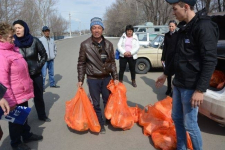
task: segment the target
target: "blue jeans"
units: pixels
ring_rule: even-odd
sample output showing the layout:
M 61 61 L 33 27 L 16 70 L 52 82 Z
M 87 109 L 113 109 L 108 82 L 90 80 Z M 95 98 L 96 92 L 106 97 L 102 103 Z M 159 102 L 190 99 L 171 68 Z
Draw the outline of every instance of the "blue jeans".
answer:
M 189 134 L 193 145 L 194 150 L 202 150 L 202 139 L 200 130 L 198 124 L 197 120 L 198 114 L 198 107 L 194 108 L 192 108 L 191 103 L 191 99 L 193 94 L 195 90 L 191 90 L 182 88 L 179 88 L 174 86 L 173 91 L 173 98 L 172 117 L 175 125 L 177 138 L 177 149 L 180 150 L 186 150 L 187 148 L 187 143 L 186 130 Z
M 54 60 L 49 60 L 51 61 L 46 61 L 46 62 L 42 68 L 43 83 L 43 88 L 45 85 L 45 81 L 47 73 L 47 68 L 48 70 L 50 85 L 51 86 L 55 86 L 54 71 Z

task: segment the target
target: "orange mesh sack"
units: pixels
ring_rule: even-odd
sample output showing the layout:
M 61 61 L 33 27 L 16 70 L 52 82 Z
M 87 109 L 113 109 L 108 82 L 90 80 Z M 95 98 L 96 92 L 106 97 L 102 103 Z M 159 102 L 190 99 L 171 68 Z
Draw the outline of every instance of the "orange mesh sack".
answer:
M 166 97 L 166 98 L 162 100 L 155 103 L 154 106 L 154 107 L 167 117 L 167 118 L 172 120 L 171 114 L 172 112 L 172 98 L 169 96 Z
M 91 103 L 84 90 L 85 89 L 79 88 L 74 98 L 69 101 L 66 102 L 66 108 L 65 121 L 69 127 L 75 130 L 80 131 L 85 131 L 89 129 L 94 132 L 100 132 L 100 125 L 98 121 L 97 116 Z
M 168 128 L 162 128 L 157 130 L 153 132 L 151 136 L 154 144 L 155 148 L 165 150 L 176 150 L 176 144 L 177 144 L 175 128 L 173 125 L 172 127 Z
M 134 120 L 132 115 L 127 104 L 126 95 L 126 90 L 125 86 L 121 83 L 118 84 L 116 88 L 117 88 L 117 101 L 115 102 L 114 109 L 112 116 L 111 121 L 112 126 L 116 128 L 122 128 L 124 130 L 131 129 L 134 124 Z

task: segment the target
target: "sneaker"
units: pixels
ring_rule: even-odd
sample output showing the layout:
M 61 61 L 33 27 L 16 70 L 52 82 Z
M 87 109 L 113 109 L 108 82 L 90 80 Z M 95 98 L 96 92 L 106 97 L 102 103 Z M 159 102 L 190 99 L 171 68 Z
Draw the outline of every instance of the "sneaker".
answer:
M 23 142 L 26 143 L 34 141 L 38 141 L 43 139 L 43 136 L 41 135 L 32 134 L 32 136 L 31 137 L 27 139 L 23 139 Z
M 101 127 L 100 134 L 105 134 L 106 132 L 104 125 L 102 126 Z
M 55 86 L 50 86 L 50 88 L 60 88 L 60 86 L 54 85 Z
M 24 143 L 20 143 L 17 147 L 12 147 L 13 150 L 30 150 L 32 149 L 25 144 Z

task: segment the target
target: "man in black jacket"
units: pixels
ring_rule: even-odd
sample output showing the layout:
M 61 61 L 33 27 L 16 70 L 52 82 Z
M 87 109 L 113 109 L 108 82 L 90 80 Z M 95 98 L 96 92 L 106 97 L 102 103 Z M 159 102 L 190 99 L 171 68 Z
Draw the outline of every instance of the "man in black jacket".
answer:
M 197 120 L 198 108 L 203 102 L 203 92 L 205 92 L 208 87 L 211 76 L 215 68 L 217 61 L 216 57 L 217 53 L 218 28 L 216 24 L 211 21 L 210 18 L 200 13 L 195 14 L 194 9 L 194 5 L 196 4 L 196 0 L 165 0 L 169 3 L 173 5 L 173 12 L 177 19 L 182 22 L 177 26 L 180 28 L 178 32 L 178 40 L 176 45 L 175 56 L 174 54 L 173 62 L 166 66 L 164 74 L 159 77 L 156 82 L 156 87 L 161 87 L 165 81 L 167 76 L 175 74 L 173 82 L 174 87 L 173 90 L 173 100 L 172 117 L 175 124 L 177 137 L 177 149 L 181 150 L 186 149 L 187 145 L 186 131 L 188 132 L 191 138 L 194 150 L 202 150 L 202 139 L 200 130 L 198 126 Z

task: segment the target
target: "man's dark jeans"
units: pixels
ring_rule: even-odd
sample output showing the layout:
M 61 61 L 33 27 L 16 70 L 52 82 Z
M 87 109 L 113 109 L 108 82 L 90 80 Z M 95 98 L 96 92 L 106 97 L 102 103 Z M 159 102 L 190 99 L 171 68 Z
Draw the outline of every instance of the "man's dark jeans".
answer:
M 109 83 L 111 79 L 110 75 L 109 77 L 108 77 L 101 79 L 87 79 L 87 81 L 89 88 L 90 95 L 93 103 L 94 108 L 98 118 L 100 125 L 102 126 L 104 125 L 104 121 L 103 119 L 101 110 L 100 105 L 100 94 L 102 94 L 102 96 L 104 107 L 104 109 L 106 105 L 110 94 L 110 92 L 107 88 L 107 86 Z

